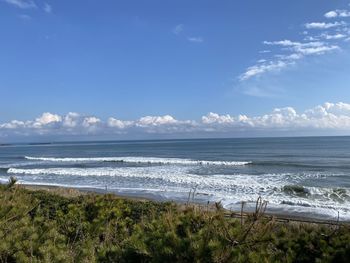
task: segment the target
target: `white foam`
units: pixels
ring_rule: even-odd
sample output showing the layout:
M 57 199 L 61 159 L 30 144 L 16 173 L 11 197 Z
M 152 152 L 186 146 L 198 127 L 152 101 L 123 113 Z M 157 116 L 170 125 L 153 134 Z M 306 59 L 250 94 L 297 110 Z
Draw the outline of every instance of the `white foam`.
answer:
M 269 191 L 273 192 L 275 187 L 280 187 L 284 185 L 279 175 L 275 175 L 267 176 L 263 175 L 259 176 L 254 176 L 243 174 L 229 175 L 214 175 L 206 176 L 194 174 L 191 173 L 189 167 L 183 166 L 173 166 L 153 167 L 117 167 L 79 168 L 50 168 L 32 169 L 10 168 L 7 173 L 12 174 L 35 175 L 47 175 L 70 176 L 79 176 L 77 177 L 92 176 L 97 177 L 101 176 L 127 178 L 137 178 L 147 180 L 162 180 L 164 185 L 169 185 L 169 183 L 183 186 L 187 188 L 197 187 L 203 189 L 209 190 L 231 192 L 240 192 L 250 194 L 265 191 L 263 192 Z
M 167 164 L 190 165 L 212 165 L 235 166 L 240 166 L 252 163 L 248 161 L 216 161 L 200 160 L 196 160 L 176 158 L 170 158 L 148 157 L 82 157 L 78 158 L 62 157 L 63 158 L 55 157 L 37 157 L 25 156 L 25 159 L 32 160 L 44 161 L 55 162 L 124 162 L 129 163 L 152 164 Z

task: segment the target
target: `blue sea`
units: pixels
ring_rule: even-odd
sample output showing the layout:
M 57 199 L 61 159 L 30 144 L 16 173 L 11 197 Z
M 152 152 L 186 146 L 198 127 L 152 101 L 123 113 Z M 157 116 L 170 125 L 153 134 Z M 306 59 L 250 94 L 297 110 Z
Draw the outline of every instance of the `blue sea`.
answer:
M 350 137 L 301 137 L 297 138 L 263 138 L 217 139 L 133 141 L 84 142 L 0 145 L 0 183 L 6 183 L 10 176 L 15 176 L 21 184 L 66 186 L 163 200 L 187 201 L 191 190 L 191 201 L 200 203 L 219 202 L 227 209 L 239 210 L 242 201 L 246 202 L 245 209 L 253 209 L 259 196 L 268 201 L 268 211 L 273 213 L 291 214 L 316 218 L 337 220 L 338 212 L 341 220 L 350 220 Z

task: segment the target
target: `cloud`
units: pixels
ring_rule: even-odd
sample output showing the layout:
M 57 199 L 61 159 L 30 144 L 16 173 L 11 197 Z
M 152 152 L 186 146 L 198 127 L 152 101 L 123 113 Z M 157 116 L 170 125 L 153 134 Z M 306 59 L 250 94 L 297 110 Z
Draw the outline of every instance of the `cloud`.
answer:
M 18 8 L 25 9 L 27 9 L 36 8 L 37 6 L 34 1 L 30 0 L 2 0 L 5 1 L 7 3 L 12 5 Z
M 132 125 L 133 125 L 134 122 L 132 121 L 124 121 L 116 119 L 117 118 L 110 117 L 107 121 L 107 126 L 112 128 L 123 129 L 124 129 Z
M 269 50 L 262 50 L 258 52 L 261 54 L 268 53 L 272 52 Z
M 44 3 L 44 7 L 43 8 L 44 12 L 48 13 L 48 14 L 52 13 L 52 6 L 47 3 Z
M 321 42 L 310 42 L 306 43 L 296 42 L 289 40 L 281 40 L 279 41 L 271 41 L 273 42 L 268 41 L 264 41 L 263 44 L 268 45 L 276 45 L 288 47 L 316 47 L 321 46 L 324 44 Z
M 344 18 L 346 17 L 350 17 L 350 11 L 346 10 L 341 10 L 337 9 L 339 10 L 333 10 L 326 13 L 323 15 L 327 18 L 335 18 L 340 17 Z
M 264 57 L 259 56 L 256 63 L 246 68 L 238 77 L 239 82 L 238 86 L 242 89 L 245 94 L 253 96 L 259 96 L 268 94 L 272 95 L 268 92 L 264 92 L 263 87 L 257 87 L 254 83 L 250 82 L 250 87 L 247 87 L 241 83 L 257 78 L 265 74 L 279 72 L 289 67 L 297 65 L 297 61 L 304 59 L 309 56 L 318 56 L 341 50 L 347 48 L 347 44 L 350 40 L 350 28 L 347 22 L 343 21 L 326 22 L 320 21 L 322 22 L 311 22 L 303 24 L 303 25 L 299 34 L 302 36 L 303 40 L 295 40 L 285 39 L 274 41 L 268 41 L 268 40 L 261 42 L 266 46 L 270 46 L 271 48 L 259 51 Z M 343 18 L 350 17 L 350 11 L 336 9 L 323 14 L 327 18 Z
M 329 34 L 323 33 L 325 34 L 321 34 L 321 37 L 325 39 L 330 40 L 341 39 L 346 37 L 346 35 L 339 33 L 331 35 Z
M 292 107 L 275 108 L 270 113 L 257 116 L 249 116 L 244 114 L 240 114 L 235 116 L 228 114 L 220 114 L 211 112 L 203 116 L 198 120 L 178 120 L 171 115 L 155 116 L 147 116 L 134 120 L 121 120 L 113 117 L 103 120 L 95 116 L 84 116 L 80 114 L 71 112 L 65 115 L 60 115 L 46 112 L 37 118 L 25 121 L 15 120 L 6 123 L 0 124 L 0 132 L 3 138 L 23 137 L 34 136 L 73 136 L 118 135 L 122 134 L 127 136 L 152 134 L 157 135 L 165 134 L 170 135 L 192 136 L 198 134 L 205 134 L 208 136 L 220 136 L 220 134 L 234 134 L 243 136 L 247 133 L 257 135 L 273 132 L 282 135 L 288 132 L 306 131 L 310 134 L 317 134 L 321 131 L 332 132 L 343 132 L 350 133 L 350 104 L 342 102 L 334 103 L 328 102 L 300 112 Z
M 344 22 L 324 23 L 326 22 L 313 22 L 311 23 L 306 23 L 305 26 L 308 29 L 327 29 L 342 26 L 347 24 Z
M 323 33 L 317 36 L 308 36 L 304 39 L 309 40 L 305 42 L 298 41 L 294 41 L 287 39 L 275 41 L 263 41 L 263 44 L 269 46 L 277 46 L 279 53 L 266 59 L 259 59 L 256 64 L 247 68 L 238 78 L 241 82 L 270 72 L 278 72 L 290 66 L 295 65 L 296 61 L 308 56 L 314 55 L 321 55 L 341 49 L 339 45 L 335 42 L 327 42 L 327 40 L 342 40 L 346 41 L 347 35 L 340 33 L 335 33 L 331 34 L 327 33 Z M 247 95 L 253 94 L 257 94 L 254 92 Z M 262 54 L 267 52 L 258 52 Z M 259 88 L 259 95 L 261 92 Z
M 143 127 L 151 126 L 155 126 L 171 124 L 177 123 L 178 121 L 173 118 L 173 117 L 169 115 L 164 115 L 166 116 L 148 116 L 140 118 L 136 123 L 136 126 Z
M 247 69 L 239 78 L 240 81 L 244 81 L 256 76 L 261 75 L 267 72 L 275 72 L 280 70 L 286 67 L 293 62 L 287 62 L 280 60 L 276 60 L 278 61 L 270 61 L 261 63 L 247 68 Z
M 337 12 L 335 11 L 330 11 L 324 14 L 326 15 L 323 15 L 327 18 L 334 18 L 338 16 Z
M 201 37 L 188 37 L 188 39 L 187 37 L 188 41 L 197 43 L 201 43 L 204 42 L 203 38 Z
M 184 29 L 184 25 L 183 24 L 180 24 L 176 25 L 172 32 L 177 35 L 179 35 Z
M 220 114 L 210 112 L 205 116 L 202 117 L 202 123 L 206 124 L 210 124 L 217 123 L 223 124 L 227 123 L 230 124 L 234 122 L 234 118 L 227 114 L 225 115 L 218 115 Z
M 45 112 L 39 117 L 34 121 L 37 123 L 39 124 L 37 125 L 45 125 L 56 122 L 60 122 L 62 121 L 62 117 L 56 114 L 52 114 L 48 112 Z
M 278 46 L 282 47 L 284 51 L 291 52 L 286 54 L 279 54 L 275 55 L 273 59 L 258 60 L 258 64 L 248 67 L 244 73 L 239 76 L 239 81 L 245 81 L 251 78 L 270 72 L 277 72 L 289 66 L 294 65 L 296 60 L 299 60 L 306 56 L 315 55 L 321 55 L 335 50 L 339 50 L 341 48 L 336 45 L 330 45 L 326 43 L 317 41 L 315 42 L 300 42 L 288 40 L 282 40 L 278 41 L 264 41 L 263 44 L 273 46 Z
M 264 44 L 269 45 L 277 45 L 290 48 L 288 49 L 296 53 L 286 56 L 281 56 L 285 58 L 296 59 L 300 59 L 301 57 L 300 55 L 322 54 L 337 49 L 339 49 L 339 47 L 335 45 L 329 45 L 323 42 L 309 42 L 303 43 L 299 42 L 295 42 L 288 40 L 284 40 L 280 41 L 276 41 L 272 42 L 264 41 Z M 338 36 L 332 35 L 334 36 L 326 35 L 327 37 L 331 38 L 335 38 Z
M 224 124 L 230 124 L 230 128 L 239 127 L 244 127 L 248 130 L 270 130 L 279 129 L 280 131 L 287 130 L 313 129 L 314 130 L 322 129 L 331 130 L 345 130 L 350 132 L 350 104 L 340 102 L 338 103 L 326 103 L 307 110 L 299 114 L 293 107 L 275 108 L 270 114 L 254 117 L 249 117 L 245 115 L 240 115 L 236 117 L 228 115 L 221 115 L 210 113 L 206 116 L 202 118 L 202 122 L 210 125 L 215 126 L 219 129 Z
M 101 123 L 101 120 L 98 118 L 93 116 L 91 117 L 86 117 L 83 119 L 82 126 L 87 128 L 94 127 L 100 123 Z

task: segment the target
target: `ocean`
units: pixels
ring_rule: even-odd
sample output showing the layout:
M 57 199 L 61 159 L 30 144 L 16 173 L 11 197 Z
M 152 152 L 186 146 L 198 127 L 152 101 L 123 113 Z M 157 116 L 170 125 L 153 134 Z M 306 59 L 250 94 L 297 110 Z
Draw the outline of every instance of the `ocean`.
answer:
M 271 213 L 288 214 L 317 218 L 337 220 L 338 214 L 341 220 L 350 220 L 350 137 L 300 137 L 296 138 L 256 138 L 134 141 L 82 142 L 39 144 L 17 144 L 0 146 L 0 183 L 6 183 L 11 175 L 16 177 L 21 184 L 66 186 L 162 200 L 173 200 L 179 202 L 187 202 L 191 190 L 191 202 L 205 203 L 220 202 L 227 209 L 239 210 L 243 200 L 247 210 L 254 209 L 256 200 L 259 196 L 268 202 L 267 211 Z

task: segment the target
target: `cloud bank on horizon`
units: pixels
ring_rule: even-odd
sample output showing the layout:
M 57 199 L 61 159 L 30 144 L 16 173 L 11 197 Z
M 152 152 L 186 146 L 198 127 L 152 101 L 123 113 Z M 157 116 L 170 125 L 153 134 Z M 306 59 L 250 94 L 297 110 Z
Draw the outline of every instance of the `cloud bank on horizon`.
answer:
M 47 112 L 33 120 L 22 121 L 16 120 L 0 124 L 0 133 L 2 140 L 15 136 L 19 137 L 42 136 L 78 136 L 85 135 L 89 136 L 100 135 L 157 134 L 155 135 L 164 134 L 180 135 L 183 137 L 192 133 L 203 134 L 214 137 L 220 134 L 239 134 L 243 135 L 247 132 L 254 132 L 258 137 L 261 132 L 277 132 L 282 135 L 287 131 L 303 131 L 307 130 L 317 134 L 318 130 L 350 132 L 350 104 L 341 102 L 336 103 L 325 103 L 299 113 L 293 107 L 278 108 L 274 109 L 271 113 L 253 117 L 245 115 L 232 116 L 228 114 L 222 115 L 211 112 L 204 116 L 199 120 L 178 120 L 169 115 L 159 116 L 146 116 L 136 120 L 122 120 L 111 117 L 106 120 L 102 120 L 95 116 L 85 116 L 71 112 L 63 116 Z
M 350 43 L 350 26 L 348 20 L 350 17 L 350 10 L 337 10 L 330 10 L 323 15 L 323 21 L 309 22 L 302 25 L 300 34 L 302 39 L 298 41 L 286 39 L 270 41 L 263 41 L 264 49 L 258 53 L 261 54 L 267 54 L 266 58 L 257 60 L 257 63 L 247 68 L 238 78 L 240 82 L 244 82 L 254 78 L 258 78 L 263 75 L 272 72 L 278 72 L 296 64 L 300 60 L 312 56 L 319 56 L 342 50 L 342 46 Z M 272 50 L 268 48 L 274 48 Z

